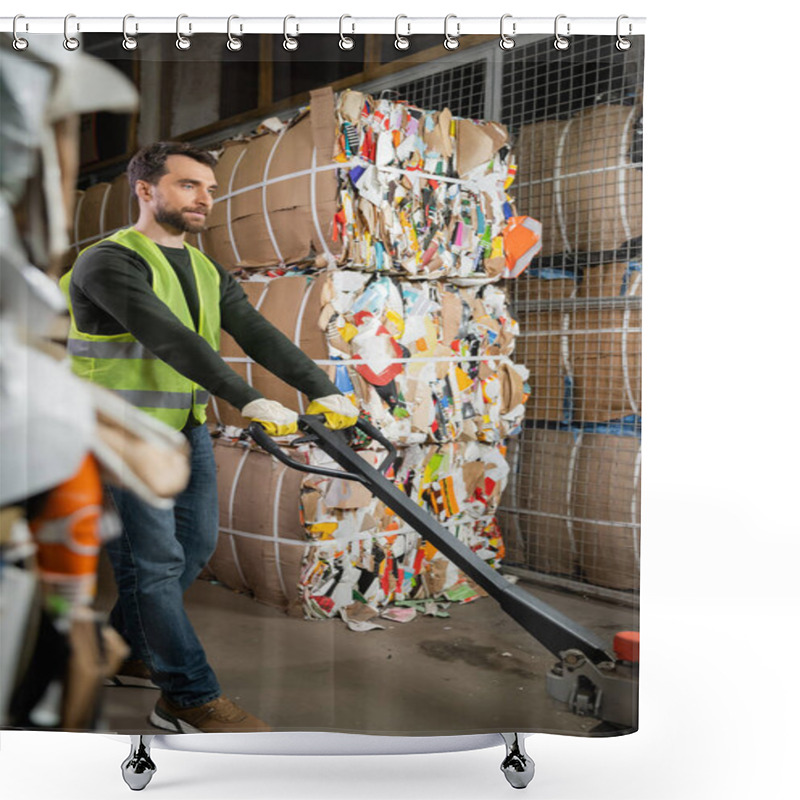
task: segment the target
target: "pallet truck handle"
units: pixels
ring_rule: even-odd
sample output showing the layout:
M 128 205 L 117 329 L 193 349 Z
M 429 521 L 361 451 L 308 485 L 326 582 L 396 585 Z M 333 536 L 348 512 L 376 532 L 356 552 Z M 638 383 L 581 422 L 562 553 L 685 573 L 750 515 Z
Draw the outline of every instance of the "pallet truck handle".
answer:
M 247 429 L 248 433 L 257 444 L 287 466 L 299 471 L 347 480 L 354 480 L 365 485 L 369 485 L 364 477 L 344 470 L 307 464 L 294 460 L 267 434 L 262 425 L 257 422 L 252 422 Z M 363 418 L 359 418 L 356 427 L 383 446 L 388 451 L 386 456 L 378 469 L 384 476 L 397 457 L 397 450 L 382 434 L 376 427 Z M 312 416 L 300 416 L 298 422 L 301 428 L 308 430 L 303 420 L 312 419 L 324 420 L 324 415 L 314 415 Z M 312 441 L 316 438 L 312 434 L 311 438 L 305 441 Z M 336 435 L 336 431 L 330 431 L 331 435 Z

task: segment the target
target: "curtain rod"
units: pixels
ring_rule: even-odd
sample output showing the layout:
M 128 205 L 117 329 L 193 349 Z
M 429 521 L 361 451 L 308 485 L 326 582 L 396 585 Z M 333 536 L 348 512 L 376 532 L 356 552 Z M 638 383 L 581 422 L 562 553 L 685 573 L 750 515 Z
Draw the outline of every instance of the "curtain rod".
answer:
M 287 34 L 293 36 L 312 33 L 329 34 L 398 34 L 404 37 L 420 34 L 447 34 L 451 37 L 479 34 L 511 37 L 532 34 L 555 34 L 556 28 L 561 36 L 584 35 L 620 35 L 625 37 L 644 34 L 646 17 L 571 17 L 565 14 L 554 17 L 517 17 L 507 14 L 500 17 L 461 17 L 451 14 L 446 17 L 359 17 L 347 15 L 340 17 L 309 17 L 299 16 L 277 17 L 201 17 L 182 14 L 178 17 L 139 17 L 128 14 L 125 28 L 129 36 L 148 33 L 180 33 L 184 36 L 200 33 L 232 33 L 238 36 L 250 34 Z M 64 17 L 0 16 L 0 32 L 12 32 L 15 28 L 18 35 L 59 33 L 71 36 L 84 33 L 123 33 L 123 17 L 90 17 L 70 14 Z

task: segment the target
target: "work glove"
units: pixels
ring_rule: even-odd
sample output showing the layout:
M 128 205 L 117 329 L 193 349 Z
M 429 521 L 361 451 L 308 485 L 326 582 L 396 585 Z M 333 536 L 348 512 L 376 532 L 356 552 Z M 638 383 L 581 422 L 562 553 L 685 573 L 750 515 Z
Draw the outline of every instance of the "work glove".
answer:
M 326 427 L 336 430 L 351 427 L 357 423 L 359 412 L 355 405 L 346 397 L 341 394 L 334 394 L 313 400 L 307 410 L 307 414 L 324 414 Z
M 298 429 L 298 414 L 275 401 L 260 398 L 250 402 L 241 409 L 242 415 L 261 424 L 269 436 L 282 436 L 296 433 Z

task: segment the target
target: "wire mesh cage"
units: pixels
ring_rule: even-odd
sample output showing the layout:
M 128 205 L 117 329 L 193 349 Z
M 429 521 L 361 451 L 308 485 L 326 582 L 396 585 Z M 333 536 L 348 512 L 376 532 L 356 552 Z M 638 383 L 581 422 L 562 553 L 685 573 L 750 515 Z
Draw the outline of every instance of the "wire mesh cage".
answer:
M 448 107 L 457 115 L 495 118 L 508 127 L 517 161 L 517 178 L 511 190 L 517 213 L 531 216 L 543 223 L 542 250 L 523 275 L 504 284 L 520 331 L 514 358 L 528 367 L 530 392 L 522 435 L 511 443 L 512 476 L 499 512 L 506 545 L 505 565 L 589 593 L 621 597 L 638 591 L 640 532 L 639 499 L 642 403 L 641 390 L 643 45 L 619 52 L 612 37 L 573 37 L 568 51 L 556 51 L 547 36 L 505 52 L 485 48 L 470 62 L 396 83 L 398 95 L 424 107 Z
M 536 42 L 508 55 L 503 66 L 502 120 L 513 133 L 518 161 L 516 208 L 543 222 L 542 251 L 525 274 L 508 286 L 521 331 L 516 356 L 529 367 L 531 392 L 523 434 L 514 445 L 514 477 L 500 512 L 508 548 L 508 561 L 533 572 L 580 581 L 585 592 L 595 587 L 632 592 L 638 589 L 640 530 L 639 498 L 641 414 L 641 365 L 642 87 L 643 47 L 620 53 L 607 37 L 576 37 L 566 55 Z

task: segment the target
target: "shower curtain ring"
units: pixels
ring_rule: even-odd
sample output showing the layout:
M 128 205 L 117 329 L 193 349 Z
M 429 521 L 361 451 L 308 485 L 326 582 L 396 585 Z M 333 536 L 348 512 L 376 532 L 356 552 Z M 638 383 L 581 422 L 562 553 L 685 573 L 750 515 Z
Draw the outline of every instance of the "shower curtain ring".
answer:
M 616 33 L 617 37 L 616 48 L 621 51 L 628 50 L 631 46 L 631 40 L 624 38 L 621 34 L 621 20 L 630 18 L 626 15 L 621 15 L 617 18 Z M 632 31 L 632 26 L 630 22 L 628 22 L 628 35 L 631 35 Z
M 409 38 L 411 34 L 411 28 L 410 23 L 407 23 L 407 32 L 405 36 L 401 36 L 399 32 L 399 21 L 402 19 L 408 19 L 407 15 L 398 15 L 395 19 L 395 40 L 394 45 L 397 50 L 407 50 L 410 46 Z
M 240 50 L 243 44 L 240 38 L 233 36 L 231 29 L 231 24 L 234 19 L 239 19 L 239 17 L 235 15 L 228 16 L 227 27 L 227 32 L 228 40 L 226 45 L 229 51 L 235 52 Z M 240 23 L 239 28 L 240 35 L 242 31 L 242 26 Z
M 499 45 L 502 50 L 511 50 L 515 45 L 515 41 L 513 37 L 516 35 L 516 24 L 512 19 L 510 35 L 505 33 L 504 27 L 506 19 L 511 19 L 513 15 L 509 14 L 505 14 L 501 17 L 500 24 L 500 40 Z
M 129 19 L 135 19 L 134 15 L 128 14 L 123 17 L 122 28 L 123 39 L 122 42 L 122 46 L 125 50 L 129 51 L 136 50 L 138 43 L 135 37 L 128 34 L 127 29 L 127 24 Z M 135 23 L 134 28 L 138 32 L 138 23 Z
M 355 43 L 353 37 L 345 36 L 343 32 L 343 24 L 345 19 L 353 20 L 353 18 L 349 15 L 341 15 L 339 23 L 339 33 L 340 37 L 339 44 L 340 49 L 345 50 L 353 50 Z M 355 33 L 355 24 L 351 22 L 351 33 Z
M 297 19 L 291 15 L 287 15 L 284 19 L 283 32 L 284 30 L 284 39 L 283 46 L 286 51 L 293 51 L 298 48 L 299 44 L 297 39 L 289 36 L 287 29 L 288 21 Z M 295 36 L 299 35 L 299 24 L 296 24 Z
M 24 51 L 28 46 L 29 42 L 24 38 L 20 37 L 17 31 L 17 26 L 18 20 L 27 18 L 23 15 L 19 14 L 13 18 L 12 34 L 13 32 L 13 46 L 16 51 Z M 24 24 L 27 31 L 27 23 Z
M 555 49 L 562 51 L 568 49 L 570 45 L 570 40 L 560 34 L 558 28 L 560 19 L 565 19 L 568 17 L 564 14 L 560 14 L 555 17 L 554 30 L 555 28 L 555 38 L 554 45 Z M 567 21 L 566 30 L 568 36 L 570 33 L 570 23 Z
M 453 14 L 449 14 L 445 17 L 444 26 L 444 31 L 445 37 L 443 45 L 447 49 L 452 51 L 458 48 L 459 44 L 458 36 L 460 35 L 460 23 L 457 18 L 457 15 Z M 456 28 L 455 35 L 451 35 L 448 30 L 448 24 L 450 19 L 456 19 Z
M 64 38 L 63 45 L 66 50 L 73 51 L 79 47 L 80 41 L 75 37 L 69 35 L 68 26 L 69 20 L 77 16 L 74 14 L 67 14 L 64 19 Z M 76 30 L 79 30 L 79 24 L 76 24 Z
M 176 20 L 176 33 L 177 37 L 176 42 L 176 48 L 180 50 L 188 50 L 191 45 L 191 40 L 181 33 L 180 27 L 181 19 L 188 18 L 188 14 L 179 14 Z M 192 26 L 190 21 L 188 28 L 190 34 L 191 34 Z

